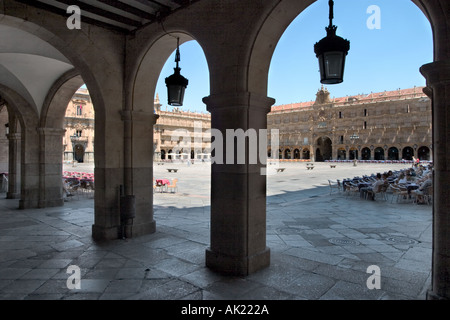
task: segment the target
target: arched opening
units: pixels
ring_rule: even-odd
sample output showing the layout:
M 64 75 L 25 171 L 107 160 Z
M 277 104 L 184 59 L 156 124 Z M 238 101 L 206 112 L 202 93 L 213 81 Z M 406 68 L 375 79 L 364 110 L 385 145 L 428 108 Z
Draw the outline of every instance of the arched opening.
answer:
M 368 147 L 364 147 L 361 151 L 361 160 L 365 160 L 366 161 L 371 159 L 371 151 Z
M 343 147 L 339 148 L 338 147 L 337 154 L 337 160 L 347 160 L 347 154 L 345 148 L 341 148 Z
M 419 160 L 422 160 L 427 161 L 431 160 L 431 156 L 430 155 L 431 153 L 429 148 L 425 146 L 421 146 L 418 150 L 418 156 Z
M 84 146 L 80 144 L 76 144 L 74 150 L 74 160 L 78 162 L 78 163 L 82 163 L 84 162 L 85 148 Z
M 332 142 L 330 138 L 328 137 L 319 137 L 316 141 L 316 155 L 315 161 L 321 162 L 325 161 L 333 159 L 332 158 Z
M 6 102 L 0 96 L 0 175 L 8 172 L 8 157 L 9 145 L 7 136 L 9 133 L 8 112 Z M 4 180 L 5 182 L 0 186 L 0 190 L 5 190 L 5 185 L 7 185 L 6 180 Z
M 298 149 L 294 149 L 294 159 L 298 160 L 299 158 L 300 160 L 300 150 Z
M 161 149 L 161 160 L 165 160 L 166 158 L 166 151 L 163 149 Z
M 377 147 L 376 149 L 375 147 L 374 156 L 374 160 L 385 160 L 385 153 L 383 148 L 381 147 Z
M 8 110 L 7 103 L 0 95 L 0 194 L 8 192 L 9 182 L 9 178 L 11 178 L 9 175 L 9 139 L 13 136 L 9 134 L 9 115 Z
M 390 147 L 388 150 L 388 160 L 395 160 L 393 161 L 399 160 L 399 153 L 398 148 L 394 147 Z
M 349 151 L 349 160 L 359 159 L 358 158 L 358 149 L 354 148 L 351 148 Z
M 310 152 L 309 148 L 303 148 L 302 151 L 302 159 L 307 160 L 311 159 L 310 158 Z
M 95 120 L 95 113 L 94 106 L 88 91 L 85 85 L 81 85 L 74 93 L 67 105 L 64 118 L 64 125 L 65 133 L 63 139 L 63 159 L 66 164 L 75 161 L 81 163 L 87 163 L 92 164 L 92 169 L 93 171 L 94 158 Z
M 284 159 L 291 159 L 291 151 L 288 147 L 286 150 L 285 148 L 284 155 Z
M 402 159 L 405 160 L 412 160 L 414 155 L 414 151 L 412 147 L 408 146 L 406 147 L 404 147 L 402 151 Z

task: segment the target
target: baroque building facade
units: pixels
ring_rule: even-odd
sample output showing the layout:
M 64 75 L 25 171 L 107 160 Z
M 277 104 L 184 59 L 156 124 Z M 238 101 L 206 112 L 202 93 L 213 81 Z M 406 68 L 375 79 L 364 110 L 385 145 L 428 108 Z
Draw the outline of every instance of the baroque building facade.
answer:
M 211 119 L 210 114 L 204 113 L 186 112 L 176 107 L 171 111 L 164 111 L 160 109 L 162 105 L 157 94 L 154 103 L 154 111 L 159 117 L 154 127 L 154 161 L 194 160 L 202 160 L 200 161 L 210 160 L 211 156 L 211 136 L 209 132 L 211 128 Z
M 323 87 L 317 92 L 315 101 L 274 106 L 268 116 L 268 129 L 279 129 L 279 143 L 278 158 L 284 160 L 332 161 L 337 160 L 390 161 L 413 160 L 413 157 L 423 160 L 432 160 L 432 126 L 431 101 L 423 92 L 422 87 L 336 98 L 331 99 L 329 91 Z M 270 159 L 276 157 L 269 145 L 268 154 Z
M 278 159 L 285 161 L 331 161 L 335 160 L 384 161 L 396 161 L 418 159 L 432 161 L 432 148 L 431 101 L 423 92 L 422 87 L 343 97 L 331 99 L 327 88 L 322 87 L 316 94 L 316 100 L 286 105 L 273 106 L 267 118 L 268 124 L 268 158 L 275 158 L 277 154 L 272 152 L 270 137 L 271 129 L 279 129 Z M 159 117 L 154 127 L 154 161 L 195 160 L 211 160 L 211 118 L 209 113 L 186 112 L 174 107 L 172 111 L 163 110 L 157 94 L 154 103 L 154 111 Z M 94 162 L 94 108 L 87 89 L 80 89 L 73 97 L 67 108 L 65 120 L 66 133 L 63 139 L 64 161 Z
M 63 158 L 65 162 L 69 162 L 76 161 L 82 163 L 90 163 L 94 162 L 94 128 L 95 116 L 94 107 L 91 98 L 87 89 L 80 88 L 74 95 L 67 107 L 64 121 L 65 131 L 63 138 Z

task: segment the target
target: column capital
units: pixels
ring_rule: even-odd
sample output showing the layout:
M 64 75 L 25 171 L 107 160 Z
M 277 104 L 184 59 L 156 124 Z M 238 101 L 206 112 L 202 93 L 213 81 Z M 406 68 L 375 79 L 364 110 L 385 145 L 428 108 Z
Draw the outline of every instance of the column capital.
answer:
M 21 134 L 19 133 L 10 133 L 6 135 L 7 139 L 10 140 L 20 140 L 21 138 Z
M 439 85 L 443 85 L 450 84 L 450 61 L 436 61 L 431 63 L 423 65 L 420 69 L 421 74 L 426 78 L 427 82 L 427 87 L 433 89 L 434 86 Z
M 226 109 L 235 107 L 240 108 L 256 108 L 266 113 L 270 113 L 271 107 L 275 102 L 275 99 L 265 96 L 250 92 L 234 92 L 232 93 L 228 93 L 216 94 L 208 96 L 203 98 L 203 102 L 207 105 L 207 110 L 211 112 L 220 109 Z

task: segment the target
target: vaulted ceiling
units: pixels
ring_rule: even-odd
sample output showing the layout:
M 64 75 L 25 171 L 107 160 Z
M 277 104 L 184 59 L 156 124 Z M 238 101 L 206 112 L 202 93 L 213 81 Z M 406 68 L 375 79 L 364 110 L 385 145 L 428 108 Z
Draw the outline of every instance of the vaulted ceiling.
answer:
M 186 7 L 200 0 L 80 0 L 76 1 L 70 0 L 18 0 L 18 1 L 31 6 L 67 16 L 67 8 L 72 5 L 76 5 L 80 8 L 83 20 L 89 23 L 95 24 L 103 27 L 116 30 L 121 32 L 128 33 L 135 31 L 141 27 L 153 22 L 160 18 L 168 15 L 175 11 Z
M 0 25 L 0 84 L 12 89 L 19 94 L 40 113 L 47 93 L 54 82 L 66 72 L 74 68 L 70 61 L 57 50 L 46 42 L 38 37 L 14 27 Z M 165 17 L 176 11 L 187 7 L 198 0 L 66 0 L 17 0 L 15 1 L 37 9 L 49 11 L 68 18 L 71 12 L 67 12 L 68 6 L 77 5 L 81 11 L 81 21 L 126 34 L 132 33 L 146 25 Z M 0 106 L 3 104 L 0 96 Z

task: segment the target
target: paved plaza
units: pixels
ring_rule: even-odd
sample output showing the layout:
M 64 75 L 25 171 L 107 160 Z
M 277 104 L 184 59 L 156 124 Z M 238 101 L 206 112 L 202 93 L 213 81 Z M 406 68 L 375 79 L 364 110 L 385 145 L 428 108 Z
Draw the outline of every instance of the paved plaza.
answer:
M 71 197 L 64 207 L 26 210 L 18 210 L 18 200 L 7 200 L 4 193 L 0 195 L 0 300 L 41 299 L 138 300 L 423 300 L 430 283 L 432 240 L 432 207 L 428 205 L 416 205 L 407 201 L 391 201 L 392 194 L 388 194 L 388 200 L 371 201 L 362 199 L 357 195 L 346 195 L 335 190 L 330 194 L 328 179 L 336 180 L 411 167 L 406 164 L 365 164 L 337 163 L 336 169 L 325 163 L 316 163 L 314 169 L 307 171 L 305 163 L 280 163 L 285 170 L 267 176 L 267 243 L 271 253 L 271 263 L 269 267 L 246 277 L 222 276 L 205 267 L 205 251 L 210 241 L 210 165 L 206 163 L 189 164 L 185 163 L 154 165 L 154 177 L 159 178 L 178 178 L 178 191 L 174 193 L 154 193 L 154 217 L 157 229 L 156 233 L 140 237 L 97 243 L 90 237 L 94 216 L 94 201 L 91 193 Z M 67 272 L 70 265 L 78 266 L 81 274 L 80 288 L 68 289 L 68 280 L 71 274 Z M 64 170 L 82 172 L 94 172 L 90 164 L 65 165 Z M 167 172 L 172 167 L 179 168 L 177 172 Z

